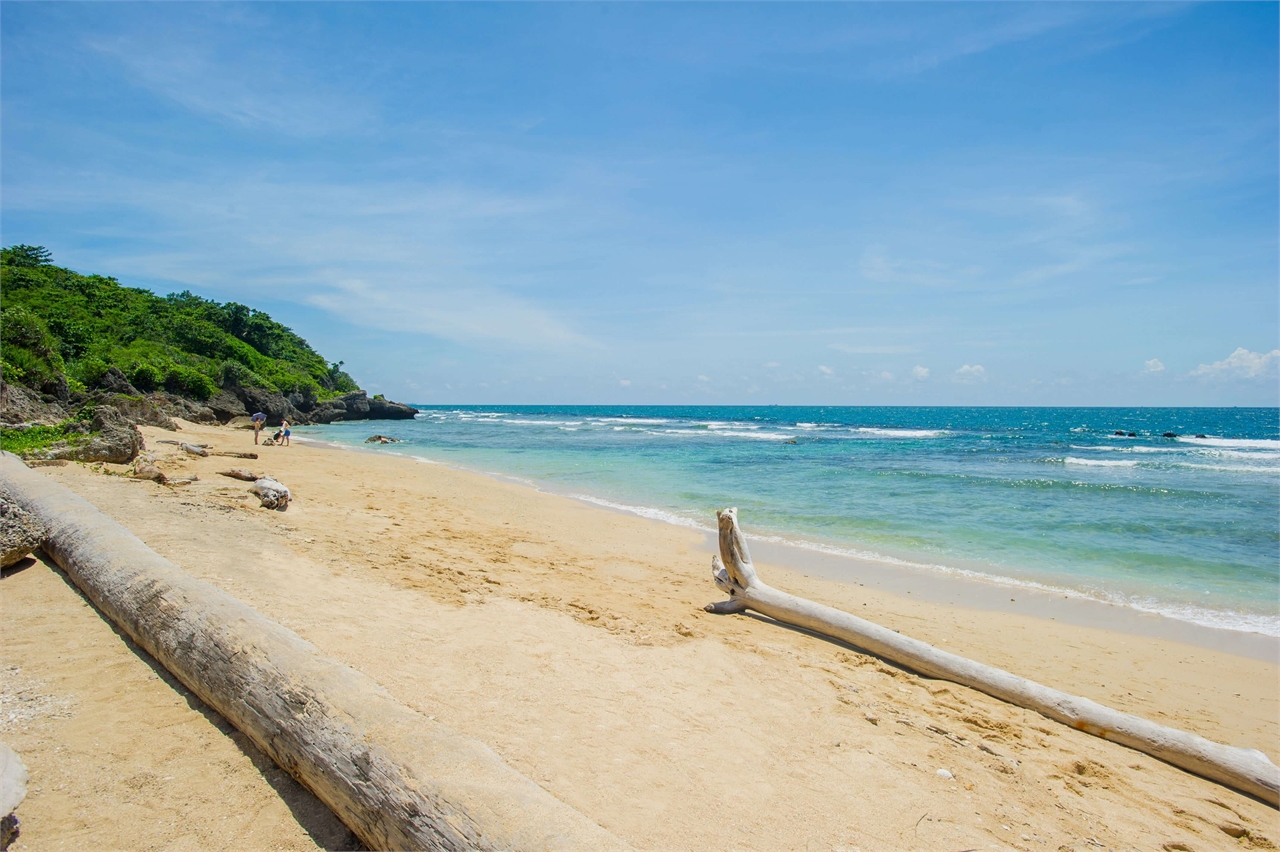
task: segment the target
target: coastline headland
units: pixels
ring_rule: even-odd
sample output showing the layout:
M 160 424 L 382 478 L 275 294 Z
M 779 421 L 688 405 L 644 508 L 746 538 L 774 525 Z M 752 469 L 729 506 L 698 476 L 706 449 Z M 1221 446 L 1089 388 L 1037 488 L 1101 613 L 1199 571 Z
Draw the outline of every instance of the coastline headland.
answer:
M 191 456 L 159 441 L 172 433 L 143 426 L 157 465 L 189 483 L 175 488 L 127 478 L 123 466 L 70 464 L 40 469 L 128 527 L 154 550 L 384 685 L 397 700 L 489 746 L 516 770 L 634 847 L 655 849 L 936 848 L 1237 848 L 1243 836 L 1259 848 L 1276 841 L 1275 811 L 1257 800 L 958 686 L 918 677 L 854 650 L 758 617 L 709 615 L 699 608 L 715 597 L 704 533 L 604 509 L 462 470 L 379 453 L 338 452 L 308 444 L 261 448 L 251 465 L 289 485 L 295 500 L 284 514 L 260 509 L 239 482 L 218 476 L 220 459 Z M 35 711 L 10 724 L 6 735 L 37 777 L 60 779 L 29 794 L 23 826 L 29 837 L 74 836 L 90 820 L 104 845 L 172 844 L 182 837 L 314 849 L 324 833 L 297 790 L 273 788 L 249 751 L 219 758 L 228 736 L 190 701 L 137 685 L 130 671 L 148 663 L 101 624 L 50 567 L 40 562 L 6 576 L 6 643 Z M 756 558 L 776 586 L 859 614 L 942 648 L 1209 738 L 1278 756 L 1277 660 L 1168 636 L 1116 631 L 1026 611 L 832 580 L 756 545 Z M 181 422 L 183 439 L 231 452 L 255 449 L 248 431 Z M 130 819 L 137 786 L 146 780 L 164 823 Z M 88 654 L 114 654 L 119 691 L 84 670 Z M 175 773 L 163 765 L 166 744 L 185 737 L 196 757 Z M 257 820 L 221 813 L 221 790 L 230 808 L 251 808 Z M 73 653 L 49 635 L 78 636 Z M 126 725 L 111 714 L 131 701 Z

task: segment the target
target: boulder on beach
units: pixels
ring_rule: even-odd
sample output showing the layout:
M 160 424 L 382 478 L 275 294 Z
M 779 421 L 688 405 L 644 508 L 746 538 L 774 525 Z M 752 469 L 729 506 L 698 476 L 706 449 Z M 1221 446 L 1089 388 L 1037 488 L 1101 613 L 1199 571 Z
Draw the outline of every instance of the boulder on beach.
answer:
M 286 509 L 291 499 L 291 494 L 288 488 L 279 482 L 269 477 L 264 476 L 255 481 L 249 490 L 259 497 L 262 507 L 282 511 Z
M 90 462 L 105 462 L 119 464 L 126 464 L 134 460 L 144 447 L 141 433 L 116 408 L 109 406 L 99 406 L 94 412 L 89 428 L 96 433 L 86 443 L 55 448 L 48 453 L 48 458 Z
M 154 481 L 160 484 L 166 484 L 168 480 L 166 475 L 148 459 L 144 459 L 140 457 L 136 462 L 131 477 L 137 479 Z
M 185 452 L 190 455 L 201 457 L 207 457 L 209 453 L 208 449 L 202 446 L 190 444 L 185 442 L 180 444 L 181 449 Z
M 40 521 L 24 509 L 12 502 L 0 500 L 0 568 L 7 568 L 27 556 L 40 547 L 49 532 Z

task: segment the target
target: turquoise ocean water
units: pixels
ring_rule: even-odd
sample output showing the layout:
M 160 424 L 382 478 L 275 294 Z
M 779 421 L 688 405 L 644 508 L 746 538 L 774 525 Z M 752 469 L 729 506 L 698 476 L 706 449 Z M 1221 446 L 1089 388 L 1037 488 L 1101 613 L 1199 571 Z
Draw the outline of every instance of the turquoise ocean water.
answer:
M 1150 409 L 819 407 L 422 406 L 417 420 L 298 428 L 297 435 L 361 448 L 374 431 L 403 441 L 374 449 L 524 479 L 541 488 L 681 524 L 712 530 L 715 509 L 735 504 L 748 534 L 820 550 L 1021 586 L 1049 587 L 1207 625 L 1280 636 L 1280 409 Z

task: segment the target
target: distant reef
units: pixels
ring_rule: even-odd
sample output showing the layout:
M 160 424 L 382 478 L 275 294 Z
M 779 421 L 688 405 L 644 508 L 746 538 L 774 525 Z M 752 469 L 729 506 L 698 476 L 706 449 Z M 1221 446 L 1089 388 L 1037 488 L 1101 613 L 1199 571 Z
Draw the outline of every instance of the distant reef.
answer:
M 93 425 L 108 421 L 176 428 L 172 418 L 224 424 L 260 411 L 267 415 L 267 425 L 328 423 L 341 420 L 412 419 L 417 412 L 413 407 L 366 394 L 342 368 L 342 362 L 329 363 L 298 335 L 263 312 L 235 302 L 219 303 L 186 292 L 160 297 L 145 289 L 124 287 L 115 278 L 82 274 L 54 265 L 47 249 L 17 244 L 3 249 L 0 265 L 0 422 L 4 448 L 20 451 L 48 442 L 43 438 L 89 435 Z

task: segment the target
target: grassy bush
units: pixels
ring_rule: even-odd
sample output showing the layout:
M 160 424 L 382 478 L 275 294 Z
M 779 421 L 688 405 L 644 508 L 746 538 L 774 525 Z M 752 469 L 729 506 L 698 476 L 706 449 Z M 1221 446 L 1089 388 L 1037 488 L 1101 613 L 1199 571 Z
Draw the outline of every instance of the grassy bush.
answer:
M 22 456 L 46 449 L 55 444 L 64 441 L 72 445 L 77 445 L 87 441 L 91 435 L 73 428 L 74 420 L 69 420 L 53 426 L 34 426 L 23 429 L 0 428 L 0 449 Z

